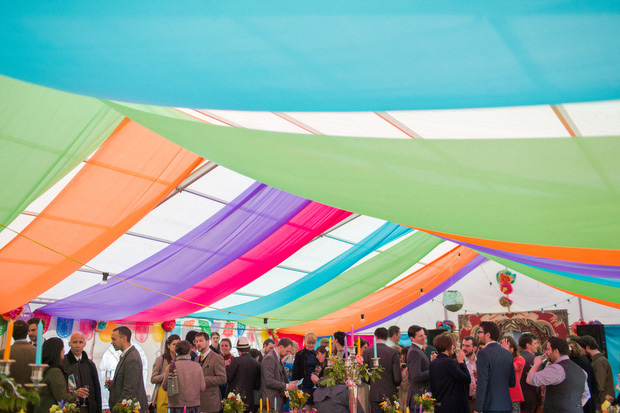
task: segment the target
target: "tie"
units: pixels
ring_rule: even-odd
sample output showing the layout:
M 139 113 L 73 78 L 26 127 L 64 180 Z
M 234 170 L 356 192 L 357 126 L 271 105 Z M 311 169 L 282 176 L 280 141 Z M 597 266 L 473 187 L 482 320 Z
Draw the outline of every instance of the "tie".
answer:
M 204 356 L 205 355 L 201 354 L 200 358 L 200 362 L 201 364 L 204 360 Z

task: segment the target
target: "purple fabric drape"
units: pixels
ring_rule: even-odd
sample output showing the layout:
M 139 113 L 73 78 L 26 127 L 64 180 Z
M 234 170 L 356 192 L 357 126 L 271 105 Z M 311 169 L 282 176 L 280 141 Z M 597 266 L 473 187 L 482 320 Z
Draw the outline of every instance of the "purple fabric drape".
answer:
M 164 292 L 173 295 L 178 294 L 231 262 L 257 245 L 288 221 L 306 206 L 310 201 L 257 182 L 217 213 L 202 224 L 166 248 L 116 276 L 148 289 L 136 287 L 112 278 L 108 282 L 106 286 L 97 285 L 79 293 L 43 307 L 41 311 L 54 316 L 87 319 L 98 319 L 117 320 L 145 310 L 168 299 L 169 297 L 147 289 Z

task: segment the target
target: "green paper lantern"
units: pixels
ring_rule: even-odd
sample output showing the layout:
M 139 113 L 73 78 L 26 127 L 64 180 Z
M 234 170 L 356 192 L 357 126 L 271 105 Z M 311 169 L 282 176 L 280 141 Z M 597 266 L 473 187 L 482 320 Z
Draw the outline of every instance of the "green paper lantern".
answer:
M 462 294 L 456 290 L 449 290 L 444 292 L 442 302 L 442 304 L 447 311 L 455 312 L 459 310 L 463 307 L 464 301 Z

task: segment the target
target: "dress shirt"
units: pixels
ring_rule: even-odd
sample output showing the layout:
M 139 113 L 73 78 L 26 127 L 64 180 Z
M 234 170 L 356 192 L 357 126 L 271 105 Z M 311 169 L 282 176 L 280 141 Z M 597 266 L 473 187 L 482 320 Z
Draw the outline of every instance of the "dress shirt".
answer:
M 211 351 L 210 347 L 209 349 L 208 347 L 207 349 L 204 353 L 200 353 L 199 357 L 198 358 L 199 362 L 202 362 L 207 356 Z
M 475 397 L 476 393 L 476 377 L 474 376 L 474 372 L 476 369 L 476 363 L 477 359 L 476 358 L 474 354 L 474 358 L 473 361 L 470 361 L 469 358 L 464 359 L 471 378 L 471 381 L 469 385 L 469 394 L 468 392 L 469 397 Z
M 413 344 L 417 346 L 421 349 L 424 350 L 424 346 L 415 342 L 412 341 L 412 345 Z
M 122 353 L 120 357 L 121 359 L 127 352 L 128 351 L 133 347 L 133 345 L 131 345 L 125 349 Z
M 565 360 L 569 360 L 569 356 L 561 356 L 552 364 L 548 364 L 543 370 L 532 373 L 529 377 L 529 384 L 539 387 L 545 385 L 556 385 L 565 380 L 565 371 L 558 363 Z M 582 394 L 582 400 L 587 400 L 591 397 L 587 382 L 587 373 L 584 371 L 586 378 L 584 385 L 584 391 Z

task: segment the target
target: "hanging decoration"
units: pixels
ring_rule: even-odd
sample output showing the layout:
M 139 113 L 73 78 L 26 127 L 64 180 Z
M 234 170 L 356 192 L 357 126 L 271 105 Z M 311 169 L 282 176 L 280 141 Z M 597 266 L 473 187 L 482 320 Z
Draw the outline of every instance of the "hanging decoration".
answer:
M 219 332 L 219 329 L 221 325 L 220 322 L 214 321 L 212 321 L 211 328 L 212 331 L 215 332 Z
M 513 302 L 510 298 L 504 296 L 499 299 L 499 303 L 504 307 L 506 307 L 509 309 Z
M 86 341 L 88 341 L 94 336 L 95 321 L 91 320 L 80 320 L 79 325 L 79 330 L 84 336 Z
M 100 332 L 101 332 L 107 329 L 108 323 L 107 321 L 96 321 L 95 324 L 95 331 Z
M 48 330 L 50 326 L 51 322 L 51 316 L 41 311 L 37 310 L 35 310 L 33 314 L 33 317 L 39 318 L 43 323 L 44 327 L 43 333 L 45 334 Z
M 512 293 L 513 292 L 513 288 L 511 284 L 507 283 L 503 284 L 500 284 L 500 292 L 505 295 L 508 295 Z
M 234 323 L 230 322 L 226 322 L 224 326 L 224 329 L 222 335 L 225 337 L 231 337 L 233 334 Z
M 263 342 L 267 339 L 270 338 L 269 334 L 269 330 L 265 328 L 264 328 L 262 329 L 261 330 L 261 342 Z
M 159 343 L 162 342 L 165 336 L 165 331 L 162 327 L 162 323 L 154 323 L 152 327 L 152 334 L 154 341 Z
M 206 333 L 210 335 L 211 333 L 211 327 L 208 321 L 204 320 L 198 320 L 199 328 L 200 326 L 201 331 Z
M 0 318 L 0 335 L 2 335 L 6 332 L 8 324 L 8 321 L 3 318 Z
M 455 328 L 455 323 L 450 320 L 445 320 L 441 321 L 437 321 L 436 324 L 436 329 L 444 330 L 448 332 L 454 332 Z
M 2 317 L 6 320 L 15 320 L 22 314 L 23 310 L 23 306 L 22 306 L 3 314 Z
M 161 323 L 161 328 L 166 332 L 170 332 L 174 329 L 176 325 L 176 321 L 174 320 L 170 320 Z
M 57 320 L 56 333 L 60 338 L 65 338 L 69 337 L 72 333 L 73 332 L 73 328 L 74 320 L 69 318 L 58 318 Z
M 136 323 L 134 335 L 136 340 L 140 343 L 145 343 L 148 338 L 149 327 L 149 323 L 143 322 L 138 322 L 140 323 Z
M 587 324 L 584 320 L 580 319 L 581 320 L 576 321 L 570 325 L 570 329 L 573 334 L 577 335 L 577 326 L 582 325 L 587 325 Z
M 25 304 L 23 307 L 23 310 L 20 316 L 16 318 L 19 320 L 26 321 L 26 322 L 33 317 L 33 313 L 29 304 Z
M 244 333 L 246 329 L 246 325 L 242 323 L 237 323 L 237 336 L 239 337 L 243 336 Z
M 248 336 L 250 344 L 256 343 L 255 342 L 255 334 L 257 330 L 255 327 L 250 326 L 248 329 Z
M 116 321 L 108 321 L 110 322 L 106 322 L 106 325 L 104 329 L 99 332 L 99 337 L 102 342 L 106 342 L 107 343 L 111 342 L 111 335 L 116 325 Z
M 501 270 L 496 274 L 497 282 L 500 284 L 512 284 L 515 282 L 516 278 L 516 273 L 514 273 L 506 269 L 505 270 Z
M 459 310 L 463 307 L 464 301 L 462 294 L 456 290 L 447 290 L 443 294 L 442 304 L 447 311 L 455 312 Z

